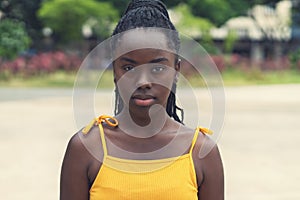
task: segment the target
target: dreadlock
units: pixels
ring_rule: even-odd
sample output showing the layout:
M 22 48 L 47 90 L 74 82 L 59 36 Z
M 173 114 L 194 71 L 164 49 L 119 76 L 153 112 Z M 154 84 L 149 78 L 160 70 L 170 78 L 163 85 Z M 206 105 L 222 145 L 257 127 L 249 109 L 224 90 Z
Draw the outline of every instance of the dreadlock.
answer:
M 124 14 L 118 23 L 112 35 L 115 35 L 131 29 L 145 27 L 154 27 L 167 29 L 172 30 L 167 36 L 169 48 L 173 49 L 178 54 L 180 46 L 180 41 L 178 32 L 173 24 L 170 20 L 168 12 L 166 7 L 161 1 L 157 0 L 132 0 L 129 4 Z M 170 117 L 173 117 L 177 122 L 183 123 L 183 109 L 179 108 L 176 104 L 176 83 L 173 83 L 171 91 L 167 101 L 166 111 Z M 119 114 L 123 108 L 123 102 L 121 98 L 117 88 L 116 87 L 115 94 L 115 115 Z M 181 113 L 180 119 L 177 113 L 178 109 Z M 177 54 L 175 63 L 179 62 Z

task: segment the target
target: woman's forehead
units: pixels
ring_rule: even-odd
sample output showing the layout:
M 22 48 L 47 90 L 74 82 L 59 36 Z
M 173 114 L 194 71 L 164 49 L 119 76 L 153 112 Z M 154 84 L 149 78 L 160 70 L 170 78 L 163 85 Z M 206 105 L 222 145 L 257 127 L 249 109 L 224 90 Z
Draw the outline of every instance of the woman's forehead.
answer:
M 168 46 L 168 43 L 166 35 L 161 31 L 151 30 L 147 30 L 139 28 L 138 28 L 128 31 L 127 31 L 117 36 L 118 37 L 116 41 L 117 41 L 115 45 L 115 57 L 120 57 L 120 56 L 133 51 L 141 49 L 151 49 L 164 50 L 169 52 L 173 52 L 175 50 L 171 50 Z
M 165 50 L 159 49 L 146 48 L 144 49 L 139 49 L 128 52 L 122 55 L 121 57 L 125 56 L 126 58 L 126 56 L 133 57 L 146 56 L 147 58 L 147 56 L 151 57 L 164 56 L 169 56 L 174 54 L 170 52 Z
M 115 59 L 115 61 L 120 62 L 131 62 L 137 64 L 151 63 L 170 62 L 174 63 L 175 56 L 174 54 L 164 50 L 158 49 L 138 49 L 140 50 L 135 50 L 122 55 L 119 57 Z

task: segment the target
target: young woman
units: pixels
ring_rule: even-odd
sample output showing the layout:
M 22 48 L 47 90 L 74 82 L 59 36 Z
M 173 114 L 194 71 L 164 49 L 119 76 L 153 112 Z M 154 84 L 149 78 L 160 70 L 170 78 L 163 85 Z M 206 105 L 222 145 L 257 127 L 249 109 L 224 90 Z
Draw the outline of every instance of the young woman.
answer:
M 69 142 L 65 155 L 62 167 L 61 178 L 60 199 L 64 200 L 139 199 L 175 199 L 182 200 L 187 199 L 220 200 L 224 199 L 223 167 L 217 146 L 213 144 L 211 151 L 204 157 L 199 157 L 199 153 L 205 144 L 211 142 L 205 134 L 207 130 L 202 128 L 190 129 L 184 125 L 181 117 L 176 113 L 184 111 L 177 106 L 175 97 L 177 77 L 180 69 L 180 60 L 178 54 L 180 43 L 177 31 L 169 18 L 166 8 L 162 2 L 155 0 L 135 0 L 130 3 L 126 11 L 113 32 L 112 46 L 114 78 L 116 89 L 115 117 L 102 115 L 94 120 L 86 127 L 74 135 Z

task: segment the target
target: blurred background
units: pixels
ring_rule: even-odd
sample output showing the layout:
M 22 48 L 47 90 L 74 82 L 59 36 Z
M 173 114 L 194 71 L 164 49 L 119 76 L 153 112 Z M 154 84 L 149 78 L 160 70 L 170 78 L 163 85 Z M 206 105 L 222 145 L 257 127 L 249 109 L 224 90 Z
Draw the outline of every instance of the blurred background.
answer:
M 223 158 L 225 172 L 226 200 L 300 200 L 300 144 L 300 28 L 300 0 L 168 0 L 163 0 L 169 10 L 171 19 L 179 31 L 199 42 L 209 54 L 222 75 L 226 97 L 226 117 L 223 128 L 223 132 L 218 144 Z M 0 171 L 0 198 L 5 200 L 28 199 L 58 200 L 60 167 L 68 140 L 78 129 L 74 119 L 74 109 L 72 103 L 72 91 L 77 72 L 84 59 L 95 46 L 109 37 L 114 27 L 128 4 L 129 0 L 0 0 L 0 154 L 1 158 Z M 185 62 L 181 72 L 190 83 L 201 105 L 201 115 L 204 125 L 209 125 L 211 110 L 208 106 L 211 102 L 210 95 L 201 77 L 195 75 L 193 67 Z M 96 93 L 98 114 L 111 114 L 113 109 L 113 83 L 112 72 L 108 69 L 103 73 Z M 183 94 L 180 100 L 188 106 L 190 101 L 186 87 L 179 84 L 178 94 Z M 195 113 L 195 109 L 187 106 L 185 114 Z M 107 66 L 107 60 L 100 61 L 100 66 Z
M 171 0 L 163 2 L 168 6 L 171 18 L 179 31 L 191 37 L 200 43 L 211 56 L 224 77 L 225 84 L 249 83 L 299 82 L 300 56 L 300 5 L 299 0 L 255 0 L 251 1 L 241 0 L 187 0 L 181 1 Z M 57 84 L 61 86 L 69 86 L 73 84 L 74 74 L 89 51 L 102 41 L 109 37 L 113 29 L 129 1 L 125 0 L 87 0 L 83 1 L 65 0 L 1 0 L 0 7 L 0 85 L 31 85 L 35 86 Z M 185 67 L 182 72 L 187 76 L 192 75 L 190 67 Z M 34 80 L 38 77 L 44 77 L 38 81 Z M 69 73 L 65 79 L 65 72 Z

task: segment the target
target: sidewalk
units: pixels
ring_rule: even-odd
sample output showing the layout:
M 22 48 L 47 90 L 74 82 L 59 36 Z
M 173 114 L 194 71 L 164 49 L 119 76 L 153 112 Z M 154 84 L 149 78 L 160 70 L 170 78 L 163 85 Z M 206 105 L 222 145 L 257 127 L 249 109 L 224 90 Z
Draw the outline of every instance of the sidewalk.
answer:
M 300 200 L 300 159 L 299 155 L 300 149 L 300 85 L 274 85 L 276 86 L 240 87 L 226 88 L 226 103 L 227 107 L 225 124 L 223 133 L 219 142 L 219 147 L 223 158 L 226 180 L 226 200 Z M 74 121 L 72 101 L 72 89 L 57 90 L 53 89 L 12 89 L 0 88 L 0 133 L 0 150 L 1 154 L 0 177 L 1 199 L 6 200 L 33 200 L 37 199 L 50 200 L 58 199 L 60 167 L 63 156 L 68 140 L 78 129 Z M 96 96 L 97 112 L 109 112 L 112 102 L 110 98 L 114 94 L 110 91 L 99 91 Z M 196 92 L 201 96 L 204 90 L 200 89 Z M 186 98 L 179 100 L 189 102 L 187 95 Z M 188 107 L 184 114 L 189 115 Z M 205 105 L 207 98 L 201 102 Z

